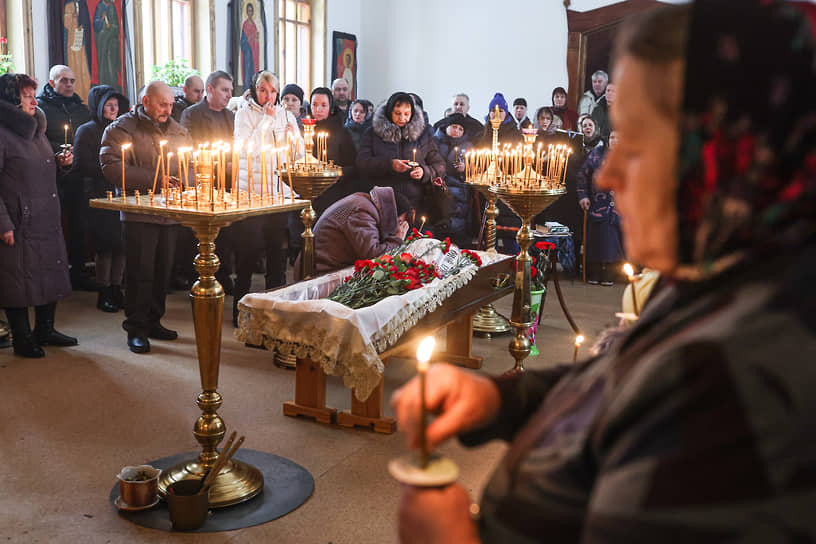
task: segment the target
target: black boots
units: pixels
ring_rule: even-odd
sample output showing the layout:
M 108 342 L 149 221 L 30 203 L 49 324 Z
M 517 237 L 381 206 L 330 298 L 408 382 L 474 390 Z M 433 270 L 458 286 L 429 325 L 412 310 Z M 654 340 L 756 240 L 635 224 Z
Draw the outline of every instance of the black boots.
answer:
M 77 339 L 66 335 L 59 332 L 54 329 L 54 319 L 56 302 L 35 307 L 35 327 L 33 332 L 36 342 L 40 345 L 47 345 L 60 347 L 78 345 Z
M 119 311 L 120 307 L 116 302 L 113 286 L 104 286 L 99 289 L 97 304 L 97 308 L 104 312 L 114 313 Z
M 9 326 L 11 330 L 13 350 L 16 355 L 31 358 L 39 358 L 44 357 L 45 353 L 35 340 L 34 336 L 30 328 L 28 313 L 28 308 L 23 307 L 21 308 L 6 308 L 5 311 L 9 322 Z

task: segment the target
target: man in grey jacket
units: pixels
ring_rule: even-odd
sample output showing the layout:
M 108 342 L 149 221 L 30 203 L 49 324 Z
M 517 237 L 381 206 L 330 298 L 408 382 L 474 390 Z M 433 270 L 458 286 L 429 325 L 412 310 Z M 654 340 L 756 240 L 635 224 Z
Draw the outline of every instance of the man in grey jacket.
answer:
M 161 340 L 172 340 L 178 337 L 177 332 L 163 327 L 159 321 L 165 312 L 165 300 L 168 287 L 176 239 L 175 222 L 155 216 L 136 214 L 123 214 L 127 264 L 125 272 L 126 294 L 124 328 L 128 335 L 128 346 L 133 353 L 146 353 L 150 351 L 148 337 Z M 125 174 L 127 189 L 139 190 L 144 194 L 151 189 L 161 150 L 165 153 L 193 145 L 186 130 L 171 117 L 174 96 L 169 86 L 162 82 L 153 81 L 147 87 L 141 104 L 134 110 L 118 118 L 107 127 L 103 136 L 100 153 L 103 174 L 116 187 L 122 187 L 121 145 L 128 143 L 133 145 L 125 155 Z M 178 185 L 178 170 L 176 161 L 168 161 L 167 167 L 171 185 Z M 167 143 L 163 148 L 159 143 L 165 139 Z

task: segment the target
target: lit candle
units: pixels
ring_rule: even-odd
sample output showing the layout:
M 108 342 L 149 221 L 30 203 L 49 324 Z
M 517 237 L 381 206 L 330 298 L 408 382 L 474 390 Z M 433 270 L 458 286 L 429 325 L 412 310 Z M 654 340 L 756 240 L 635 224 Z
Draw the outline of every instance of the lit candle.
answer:
M 232 173 L 232 189 L 236 194 L 240 194 L 237 182 L 237 178 L 240 164 L 240 151 L 243 145 L 241 141 L 234 143 L 233 150 Z
M 262 145 L 261 152 L 261 177 L 260 194 L 261 202 L 263 203 L 265 195 L 265 187 L 267 174 L 266 161 L 266 146 Z
M 416 148 L 414 148 L 413 151 L 413 155 L 412 162 L 416 163 Z
M 64 153 L 67 149 L 67 145 L 68 147 L 67 140 L 67 134 L 69 126 L 68 124 L 64 125 Z
M 421 468 L 425 469 L 427 467 L 429 454 L 427 441 L 426 424 L 426 416 L 427 412 L 426 399 L 426 376 L 431 356 L 436 342 L 432 336 L 427 336 L 420 344 L 417 351 L 417 367 L 420 384 L 420 419 L 419 424 L 420 462 Z
M 624 271 L 627 275 L 630 286 L 631 295 L 633 307 L 633 311 L 636 317 L 639 315 L 639 310 L 637 302 L 635 284 L 635 279 L 634 270 L 631 264 L 627 263 L 623 265 Z
M 251 207 L 254 196 L 253 177 L 253 170 L 252 147 L 251 142 L 247 149 L 248 178 L 249 202 Z
M 179 186 L 182 196 L 185 188 L 185 181 L 184 171 L 182 163 L 183 158 L 184 150 L 183 148 L 179 148 L 176 155 L 177 159 L 177 166 L 179 181 L 180 181 Z M 183 197 L 182 199 L 182 205 L 183 203 Z
M 125 143 L 121 145 L 122 182 L 122 198 L 124 203 L 126 197 L 125 168 L 125 153 L 127 149 L 131 147 L 132 144 L 130 143 Z
M 579 348 L 584 341 L 585 339 L 583 335 L 582 334 L 578 334 L 575 339 L 574 352 L 573 362 L 577 361 L 578 352 Z
M 422 228 L 423 228 L 426 221 L 426 217 L 424 216 L 422 216 L 421 219 L 421 224 L 419 228 L 420 233 L 422 232 Z

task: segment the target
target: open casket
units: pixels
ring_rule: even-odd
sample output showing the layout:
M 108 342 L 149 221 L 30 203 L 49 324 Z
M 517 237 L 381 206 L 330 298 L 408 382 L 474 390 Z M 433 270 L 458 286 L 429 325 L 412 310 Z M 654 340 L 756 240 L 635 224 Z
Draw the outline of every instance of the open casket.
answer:
M 457 273 L 436 279 L 421 288 L 385 298 L 370 306 L 354 310 L 326 298 L 346 278 L 352 274 L 354 268 L 348 268 L 272 291 L 248 294 L 239 303 L 239 326 L 235 336 L 241 341 L 312 361 L 320 366 L 327 375 L 342 376 L 345 386 L 352 389 L 359 400 L 364 401 L 382 380 L 384 368 L 380 355 L 392 346 L 422 318 L 436 309 L 457 290 L 463 287 L 477 274 L 479 267 L 471 264 Z M 413 241 L 406 251 L 444 270 L 446 256 L 438 246 L 439 242 L 430 238 Z M 507 257 L 485 252 L 478 252 L 484 267 Z

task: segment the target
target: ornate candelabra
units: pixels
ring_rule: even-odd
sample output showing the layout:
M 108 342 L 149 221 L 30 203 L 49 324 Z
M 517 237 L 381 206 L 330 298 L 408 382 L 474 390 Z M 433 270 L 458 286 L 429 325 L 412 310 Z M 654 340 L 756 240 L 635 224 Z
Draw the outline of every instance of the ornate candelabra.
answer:
M 501 121 L 497 107 L 491 120 L 494 132 L 492 150 L 473 152 L 466 157 L 466 179 L 476 187 L 487 185 L 489 194 L 500 199 L 523 221 L 517 236 L 520 250 L 516 260 L 515 287 L 510 325 L 517 330 L 510 343 L 509 350 L 515 360 L 515 370 L 524 371 L 523 361 L 529 355 L 532 345 L 526 334 L 527 329 L 533 325 L 534 318 L 531 314 L 530 281 L 530 266 L 532 261 L 527 251 L 534 238 L 530 226 L 534 217 L 566 193 L 565 184 L 566 165 L 572 149 L 562 145 L 548 147 L 546 151 L 540 148 L 532 150 L 537 132 L 533 129 L 523 131 L 525 144 L 514 149 L 507 148 L 499 149 L 497 135 Z
M 466 168 L 465 182 L 484 196 L 487 202 L 485 209 L 486 239 L 485 249 L 491 253 L 497 253 L 496 246 L 497 218 L 499 213 L 496 194 L 489 191 L 490 186 L 496 182 L 496 168 L 491 160 L 491 165 L 479 176 L 475 175 L 475 171 Z M 511 329 L 507 320 L 496 311 L 494 305 L 490 303 L 480 308 L 478 313 L 473 317 L 473 332 L 489 339 L 492 335 L 506 333 Z M 491 121 L 493 133 L 491 157 L 499 157 L 498 132 L 501 122 L 497 111 Z M 466 165 L 470 162 L 466 160 Z
M 193 262 L 200 278 L 190 290 L 202 392 L 197 397 L 196 402 L 202 413 L 193 425 L 193 434 L 203 449 L 197 458 L 186 460 L 163 472 L 159 482 L 159 492 L 164 496 L 169 485 L 179 480 L 203 477 L 220 455 L 216 448 L 226 433 L 226 424 L 217 412 L 223 400 L 217 390 L 219 371 L 224 298 L 223 288 L 214 276 L 220 265 L 214 242 L 220 229 L 236 221 L 257 215 L 288 212 L 308 207 L 310 202 L 299 200 L 273 202 L 273 198 L 255 198 L 251 195 L 230 193 L 225 189 L 226 173 L 223 150 L 217 155 L 201 153 L 195 158 L 194 187 L 170 188 L 165 164 L 162 175 L 162 197 L 149 190 L 148 199 L 139 194 L 114 199 L 110 193 L 107 199 L 92 199 L 89 206 L 131 213 L 160 216 L 175 220 L 192 229 L 198 241 L 199 253 Z M 248 500 L 261 492 L 264 484 L 262 473 L 254 466 L 232 458 L 221 470 L 210 488 L 210 506 L 223 507 Z M 189 179 L 186 160 L 178 162 L 182 179 Z

